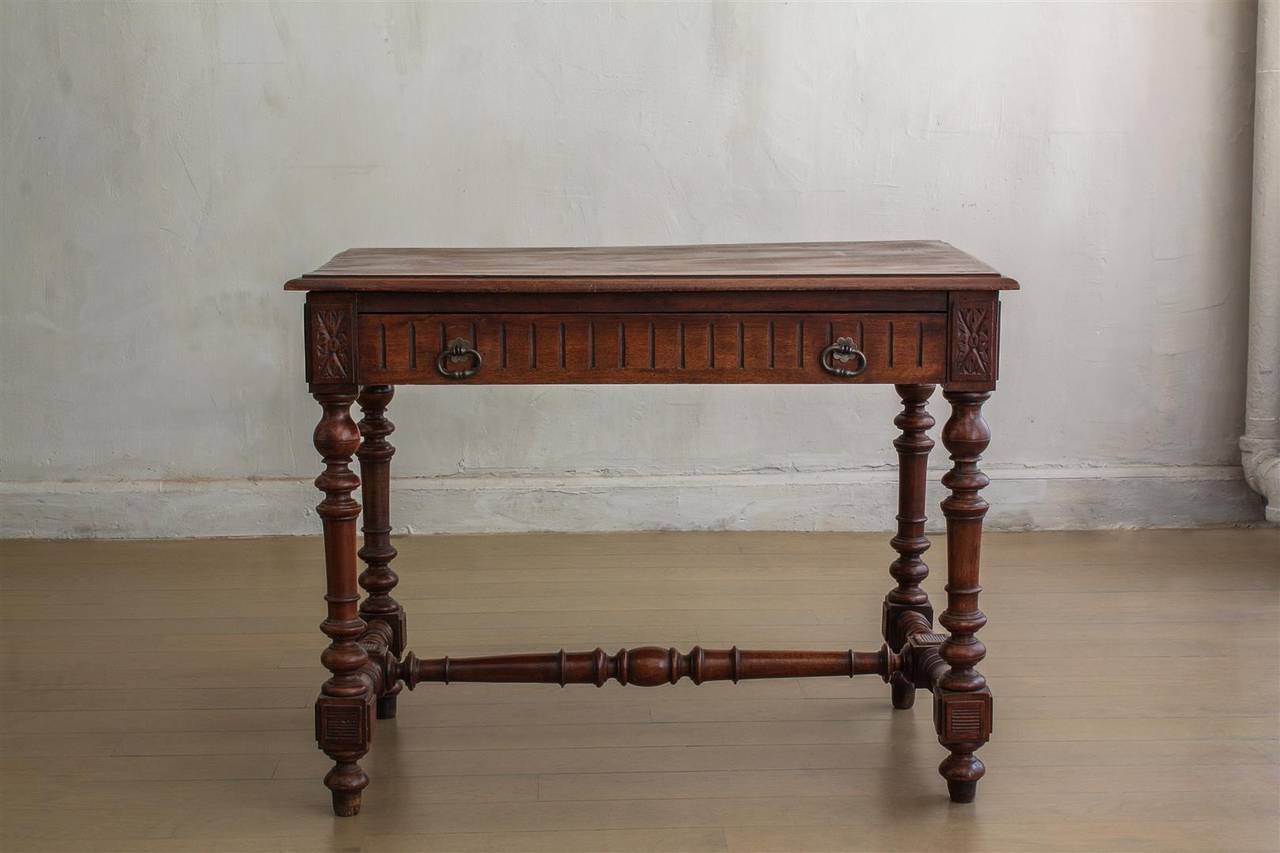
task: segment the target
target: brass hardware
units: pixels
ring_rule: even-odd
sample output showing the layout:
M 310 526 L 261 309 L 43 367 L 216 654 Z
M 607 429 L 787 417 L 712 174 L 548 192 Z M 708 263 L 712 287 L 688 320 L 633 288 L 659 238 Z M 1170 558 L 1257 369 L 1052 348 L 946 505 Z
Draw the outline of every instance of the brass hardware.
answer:
M 473 348 L 470 341 L 462 338 L 458 338 L 449 342 L 448 346 L 440 352 L 437 358 L 437 368 L 440 374 L 448 378 L 456 380 L 465 379 L 476 374 L 482 365 L 483 361 L 481 354 Z M 451 370 L 446 367 L 446 363 L 468 357 L 472 362 L 470 366 L 460 370 Z
M 865 371 L 868 363 L 865 354 L 858 349 L 850 337 L 841 337 L 823 349 L 820 358 L 820 363 L 825 370 L 833 375 L 843 377 L 854 377 Z M 853 368 L 838 367 L 831 363 L 832 358 L 841 363 L 846 363 L 852 360 L 856 360 L 857 366 Z

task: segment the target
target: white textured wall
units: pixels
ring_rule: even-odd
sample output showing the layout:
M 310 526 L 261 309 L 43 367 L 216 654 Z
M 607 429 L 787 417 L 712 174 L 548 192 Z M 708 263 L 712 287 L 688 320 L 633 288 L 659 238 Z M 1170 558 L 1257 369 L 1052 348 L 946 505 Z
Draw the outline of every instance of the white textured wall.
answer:
M 515 245 L 945 238 L 1024 283 L 1006 298 L 1003 381 L 990 406 L 993 523 L 1058 526 L 1252 521 L 1260 513 L 1232 468 L 1242 426 L 1254 28 L 1251 4 L 1207 3 L 1022 4 L 182 4 L 0 2 L 0 201 L 3 217 L 0 272 L 0 533 L 152 535 L 310 530 L 312 495 L 295 483 L 249 484 L 251 478 L 311 478 L 318 468 L 309 438 L 318 410 L 302 385 L 300 298 L 280 284 L 350 245 Z M 417 529 L 652 526 L 885 527 L 882 495 L 847 516 L 815 498 L 871 478 L 890 460 L 894 396 L 888 388 L 567 388 L 403 389 L 395 404 L 397 471 L 422 498 L 394 521 Z M 458 483 L 485 485 L 489 499 L 471 497 Z

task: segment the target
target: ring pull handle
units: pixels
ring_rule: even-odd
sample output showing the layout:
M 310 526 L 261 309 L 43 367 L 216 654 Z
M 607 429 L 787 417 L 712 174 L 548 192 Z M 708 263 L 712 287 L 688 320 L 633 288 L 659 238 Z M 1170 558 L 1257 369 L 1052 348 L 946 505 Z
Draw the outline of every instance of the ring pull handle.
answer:
M 437 369 L 440 374 L 450 379 L 459 380 L 468 378 L 476 374 L 482 365 L 483 361 L 481 354 L 471 346 L 471 342 L 463 338 L 458 338 L 449 342 L 446 348 L 440 352 L 437 358 Z M 455 361 L 469 358 L 471 365 L 458 370 L 452 370 L 447 366 L 449 362 Z
M 822 350 L 820 358 L 821 366 L 830 374 L 841 377 L 855 377 L 865 371 L 868 363 L 865 354 L 859 350 L 852 339 L 848 337 L 840 337 Z M 832 363 L 832 359 L 843 364 L 854 361 L 856 366 L 850 367 L 839 367 Z

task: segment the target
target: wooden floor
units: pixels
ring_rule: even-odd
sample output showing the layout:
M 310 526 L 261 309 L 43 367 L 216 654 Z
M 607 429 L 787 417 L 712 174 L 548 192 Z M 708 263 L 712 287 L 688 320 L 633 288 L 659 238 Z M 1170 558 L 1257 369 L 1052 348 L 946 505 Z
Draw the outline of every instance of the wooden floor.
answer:
M 952 806 L 946 797 L 925 693 L 912 711 L 892 712 L 886 687 L 875 677 L 652 688 L 424 684 L 400 700 L 400 717 L 377 730 L 362 816 L 335 820 L 320 780 L 329 763 L 313 746 L 311 703 L 321 679 L 322 574 L 317 539 L 151 542 L 0 542 L 3 588 L 0 837 L 4 851 L 941 850 L 986 850 L 1275 850 L 1280 847 L 1280 533 L 1277 529 L 989 535 L 985 556 L 987 672 L 996 696 L 995 735 L 981 754 L 989 767 L 975 806 Z M 396 540 L 412 648 L 420 655 L 569 650 L 637 644 L 878 649 L 879 602 L 887 589 L 888 535 L 711 534 L 435 537 Z M 945 548 L 936 539 L 929 590 L 940 601 Z

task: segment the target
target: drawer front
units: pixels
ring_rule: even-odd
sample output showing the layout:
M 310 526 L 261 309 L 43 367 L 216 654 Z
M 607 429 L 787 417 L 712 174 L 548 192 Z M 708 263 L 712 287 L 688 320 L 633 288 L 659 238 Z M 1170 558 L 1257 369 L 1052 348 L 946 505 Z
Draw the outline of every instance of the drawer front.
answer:
M 906 383 L 941 382 L 945 375 L 946 314 L 922 313 L 728 314 L 427 314 L 370 313 L 358 315 L 359 382 L 365 384 L 852 383 Z M 823 367 L 823 350 L 843 338 L 849 339 L 865 357 L 866 365 L 856 376 L 840 376 Z M 847 371 L 861 366 L 858 358 L 831 351 L 824 360 L 830 367 Z

